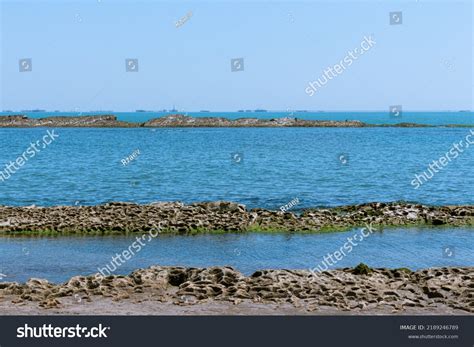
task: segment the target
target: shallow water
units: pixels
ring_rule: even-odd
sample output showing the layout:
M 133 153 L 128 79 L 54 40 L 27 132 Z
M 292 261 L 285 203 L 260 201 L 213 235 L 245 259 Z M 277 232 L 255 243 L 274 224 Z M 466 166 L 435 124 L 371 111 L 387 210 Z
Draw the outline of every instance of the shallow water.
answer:
M 320 265 L 327 253 L 333 254 L 348 242 L 348 238 L 360 233 L 359 228 L 348 232 L 317 234 L 259 234 L 255 233 L 185 236 L 159 236 L 149 242 L 142 241 L 145 245 L 130 259 L 117 268 L 115 274 L 127 274 L 135 269 L 156 265 L 174 265 L 200 267 L 224 265 L 230 265 L 248 275 L 259 269 L 279 268 L 294 269 L 309 269 Z M 113 256 L 126 250 L 131 246 L 135 237 L 122 237 L 71 237 L 49 238 L 0 238 L 0 273 L 6 275 L 2 281 L 25 281 L 30 277 L 45 278 L 58 283 L 78 274 L 92 274 L 109 264 Z M 373 267 L 407 267 L 413 269 L 446 266 L 474 266 L 474 244 L 472 240 L 474 230 L 467 228 L 412 228 L 408 229 L 388 229 L 376 232 L 363 239 L 357 238 L 351 251 L 345 250 L 346 256 L 329 268 L 354 266 L 361 262 Z
M 324 128 L 248 129 L 145 129 L 56 129 L 59 138 L 32 158 L 5 182 L 0 182 L 0 205 L 91 205 L 114 201 L 127 201 L 139 203 L 180 200 L 188 203 L 197 201 L 228 200 L 245 204 L 249 207 L 276 209 L 296 198 L 300 201 L 295 209 L 313 206 L 329 206 L 379 201 L 407 200 L 430 204 L 474 204 L 472 165 L 474 161 L 474 146 L 468 148 L 420 188 L 415 190 L 411 183 L 415 175 L 427 170 L 427 166 L 452 148 L 453 143 L 464 139 L 471 129 L 459 128 L 404 129 L 400 128 Z M 48 129 L 0 129 L 0 170 L 23 153 L 32 141 L 40 140 Z M 133 153 L 136 149 L 140 149 L 140 155 L 126 167 L 120 161 Z M 241 157 L 239 161 L 232 160 L 234 153 Z

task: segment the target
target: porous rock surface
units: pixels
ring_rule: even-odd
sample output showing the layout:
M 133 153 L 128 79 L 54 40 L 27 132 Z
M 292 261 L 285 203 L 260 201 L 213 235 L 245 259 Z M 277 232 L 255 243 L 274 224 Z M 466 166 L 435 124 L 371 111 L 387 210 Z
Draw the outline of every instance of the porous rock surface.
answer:
M 193 268 L 153 266 L 147 269 L 139 269 L 126 276 L 77 276 L 62 284 L 54 284 L 42 279 L 31 279 L 24 284 L 4 282 L 0 282 L 0 301 L 9 300 L 16 304 L 27 302 L 37 302 L 41 308 L 60 308 L 62 298 L 73 297 L 80 301 L 91 301 L 99 297 L 108 297 L 116 301 L 131 299 L 137 296 L 162 302 L 172 302 L 178 305 L 190 305 L 211 300 L 232 302 L 237 305 L 245 299 L 260 303 L 288 303 L 307 311 L 316 311 L 321 307 L 332 307 L 342 311 L 367 310 L 381 308 L 391 313 L 413 308 L 427 312 L 443 306 L 470 314 L 474 313 L 474 267 L 454 268 L 434 268 L 412 272 L 407 269 L 372 269 L 367 273 L 348 268 L 315 273 L 303 270 L 260 270 L 247 277 L 230 267 Z
M 288 117 L 269 119 L 247 118 L 232 119 L 221 117 L 193 117 L 177 114 L 164 117 L 153 119 L 144 123 L 144 127 L 364 127 L 369 125 L 362 122 L 353 120 L 341 121 L 309 120 L 306 120 Z
M 105 127 L 109 128 L 118 127 L 122 128 L 149 127 L 165 128 L 180 127 L 348 127 L 352 128 L 371 127 L 432 127 L 429 125 L 410 123 L 386 124 L 374 125 L 355 120 L 336 121 L 330 120 L 307 120 L 289 117 L 276 118 L 272 119 L 244 118 L 234 119 L 219 117 L 193 117 L 181 114 L 172 114 L 152 119 L 144 123 L 119 121 L 115 115 L 67 116 L 58 116 L 39 118 L 30 118 L 24 115 L 16 115 L 0 116 L 0 128 L 18 128 L 41 127 Z M 453 127 L 459 126 L 457 125 L 450 125 Z
M 19 128 L 42 127 L 137 127 L 139 124 L 118 121 L 116 116 L 112 115 L 82 116 L 59 116 L 39 118 L 32 118 L 22 115 L 12 115 L 10 116 L 0 116 L 0 128 Z
M 0 206 L 0 233 L 12 233 L 24 231 L 35 232 L 48 231 L 70 233 L 106 233 L 144 232 L 159 228 L 160 232 L 177 232 L 182 233 L 218 230 L 239 232 L 257 230 L 282 231 L 318 231 L 324 228 L 348 228 L 367 225 L 382 226 L 399 226 L 422 225 L 439 226 L 444 225 L 461 226 L 474 225 L 474 206 L 429 206 L 405 203 L 371 203 L 331 208 L 307 209 L 298 214 L 291 212 L 272 211 L 258 208 L 249 210 L 244 205 L 225 201 L 215 201 L 186 205 L 179 202 L 166 202 L 143 205 L 128 203 L 111 203 L 96 206 L 18 207 Z

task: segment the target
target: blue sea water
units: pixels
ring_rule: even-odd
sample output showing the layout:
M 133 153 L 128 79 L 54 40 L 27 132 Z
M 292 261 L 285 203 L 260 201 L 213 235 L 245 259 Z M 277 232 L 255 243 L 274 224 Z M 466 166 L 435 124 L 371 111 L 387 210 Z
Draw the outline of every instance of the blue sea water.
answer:
M 28 161 L 6 181 L 0 181 L 0 205 L 90 205 L 116 201 L 143 203 L 180 200 L 187 203 L 199 201 L 229 200 L 245 204 L 249 207 L 276 209 L 298 197 L 299 203 L 295 209 L 313 206 L 330 206 L 379 201 L 404 200 L 429 204 L 474 204 L 473 177 L 474 148 L 467 148 L 430 180 L 416 190 L 411 183 L 415 175 L 427 170 L 428 165 L 442 156 L 469 134 L 471 128 L 261 128 L 137 129 L 75 129 L 59 128 L 54 131 L 60 137 Z M 17 160 L 31 143 L 42 138 L 47 132 L 46 128 L 28 129 L 0 129 L 0 171 L 8 162 Z M 120 161 L 138 149 L 141 153 L 125 167 Z
M 359 111 L 353 112 L 346 111 L 332 112 L 318 112 L 312 111 L 302 112 L 291 110 L 282 112 L 191 112 L 181 111 L 173 113 L 180 113 L 195 117 L 225 117 L 231 119 L 255 117 L 253 118 L 268 119 L 286 117 L 296 117 L 300 119 L 317 120 L 335 120 L 339 121 L 350 120 L 358 120 L 370 124 L 393 124 L 403 122 L 407 122 L 432 125 L 444 125 L 451 124 L 474 125 L 474 112 L 422 112 L 402 111 L 400 117 L 394 117 L 390 115 L 388 111 L 382 111 L 376 112 L 372 111 L 364 112 Z M 116 115 L 119 120 L 130 122 L 145 122 L 151 119 L 173 114 L 168 112 L 130 112 L 98 111 L 96 112 L 0 112 L 0 115 L 23 114 L 31 118 L 38 118 L 54 116 L 70 116 L 87 115 L 110 114 Z
M 159 236 L 148 243 L 128 261 L 119 266 L 114 274 L 127 274 L 138 268 L 159 265 L 202 267 L 211 266 L 232 266 L 247 275 L 259 269 L 283 268 L 290 269 L 312 269 L 319 265 L 326 269 L 321 263 L 327 254 L 332 254 L 347 242 L 347 238 L 355 235 L 358 230 L 348 232 L 323 234 L 237 234 L 182 236 Z M 0 273 L 6 276 L 3 281 L 25 281 L 31 277 L 44 278 L 54 282 L 61 282 L 79 274 L 94 274 L 109 264 L 113 256 L 120 254 L 134 242 L 135 237 L 71 237 L 49 238 L 0 238 Z M 474 266 L 474 244 L 472 240 L 472 229 L 457 228 L 449 229 L 411 228 L 413 229 L 390 229 L 375 232 L 359 243 L 346 256 L 329 268 L 354 267 L 362 261 L 372 267 L 388 267 L 392 268 L 405 267 L 415 270 L 422 268 L 448 266 Z
M 300 202 L 294 209 L 316 206 L 331 206 L 378 201 L 406 200 L 428 204 L 472 204 L 474 148 L 467 147 L 442 170 L 417 190 L 409 183 L 433 161 L 441 157 L 469 134 L 470 128 L 240 128 L 129 129 L 59 128 L 53 130 L 59 137 L 29 160 L 8 179 L 0 182 L 0 204 L 22 206 L 34 204 L 42 206 L 61 205 L 91 205 L 114 201 L 143 203 L 180 200 L 189 203 L 198 201 L 229 200 L 245 204 L 249 207 L 276 209 L 297 197 Z M 243 234 L 183 236 L 161 236 L 154 240 L 116 272 L 126 274 L 138 268 L 157 264 L 195 266 L 231 265 L 247 274 L 262 268 L 307 268 L 317 266 L 325 254 L 338 250 L 355 231 L 344 233 L 322 234 Z M 116 253 L 128 248 L 133 238 L 123 237 L 0 238 L 0 273 L 6 276 L 3 281 L 24 281 L 31 277 L 39 277 L 58 282 L 78 274 L 96 273 L 98 267 L 104 267 Z M 377 267 L 409 267 L 414 269 L 435 266 L 474 266 L 472 228 L 448 228 L 426 229 L 413 228 L 409 229 L 391 229 L 371 235 L 335 267 L 354 266 L 361 262 Z M 0 129 L 0 171 L 8 162 L 16 160 L 34 142 L 42 139 L 49 129 L 45 128 Z M 137 150 L 141 153 L 125 167 L 120 161 Z M 445 247 L 454 250 L 454 257 L 442 256 Z

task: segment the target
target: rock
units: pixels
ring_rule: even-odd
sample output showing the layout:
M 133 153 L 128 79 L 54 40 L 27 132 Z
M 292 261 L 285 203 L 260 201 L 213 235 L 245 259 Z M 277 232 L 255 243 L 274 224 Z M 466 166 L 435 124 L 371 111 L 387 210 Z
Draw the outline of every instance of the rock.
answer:
M 180 269 L 175 269 L 170 272 L 168 276 L 168 281 L 170 285 L 175 286 L 179 286 L 185 282 L 187 278 L 186 272 L 184 269 L 178 268 Z
M 352 272 L 357 275 L 367 275 L 371 273 L 372 273 L 372 269 L 371 269 L 365 264 L 361 263 L 355 267 Z
M 61 307 L 62 306 L 60 302 L 56 299 L 52 298 L 49 298 L 39 303 L 39 306 L 46 309 L 57 308 Z
M 0 116 L 0 128 L 5 127 L 53 127 L 57 128 L 64 127 L 137 127 L 141 125 L 138 123 L 132 123 L 117 121 L 116 116 L 112 115 L 82 116 L 73 117 L 71 116 L 59 116 L 40 118 L 35 118 L 33 119 L 23 115 L 19 115 L 15 116 Z
M 245 205 L 224 201 L 214 201 L 188 205 L 178 202 L 159 202 L 148 205 L 139 205 L 131 203 L 115 202 L 97 206 L 15 207 L 0 206 L 0 233 L 13 233 L 25 230 L 30 232 L 81 233 L 141 233 L 159 228 L 159 232 L 178 233 L 194 233 L 208 230 L 243 231 L 263 230 L 276 231 L 319 231 L 323 228 L 352 228 L 375 222 L 374 227 L 388 225 L 416 225 L 423 224 L 442 225 L 440 224 L 474 226 L 474 206 L 464 206 L 458 209 L 397 203 L 352 205 L 325 209 L 308 209 L 297 215 L 293 213 L 284 213 L 262 209 L 247 210 Z M 458 215 L 461 208 L 463 215 Z
M 348 127 L 352 128 L 371 127 L 430 127 L 430 125 L 411 123 L 385 124 L 378 125 L 368 124 L 355 120 L 338 121 L 330 120 L 309 120 L 286 117 L 271 119 L 243 118 L 237 119 L 233 119 L 221 117 L 193 117 L 180 114 L 172 114 L 152 119 L 144 123 L 137 123 L 118 121 L 115 115 L 71 116 L 58 116 L 32 119 L 24 115 L 18 115 L 0 116 L 0 127 L 91 127 L 200 127 Z
M 150 120 L 143 124 L 144 127 L 365 127 L 369 125 L 359 121 L 338 121 L 316 120 L 305 120 L 286 117 L 274 119 L 240 118 L 235 120 L 221 117 L 192 117 L 179 114 L 173 114 Z
M 195 304 L 203 300 L 214 300 L 227 301 L 235 304 L 245 300 L 264 303 L 291 303 L 297 307 L 311 310 L 323 306 L 329 306 L 339 310 L 385 309 L 390 306 L 399 311 L 407 307 L 423 308 L 427 313 L 435 305 L 444 305 L 453 309 L 473 312 L 473 295 L 469 286 L 474 282 L 474 271 L 473 267 L 459 268 L 434 268 L 407 273 L 398 269 L 372 269 L 363 263 L 353 269 L 329 270 L 314 276 L 307 270 L 260 270 L 248 277 L 229 267 L 194 268 L 153 266 L 147 269 L 139 269 L 126 276 L 110 276 L 99 279 L 94 276 L 76 276 L 62 284 L 53 284 L 41 279 L 33 279 L 23 284 L 11 283 L 0 286 L 0 297 L 20 303 L 27 301 L 39 302 L 40 307 L 47 309 L 61 307 L 58 297 L 72 297 L 76 300 L 94 301 L 97 296 L 110 297 L 114 301 L 141 300 L 145 297 L 163 302 L 174 302 L 179 305 Z M 404 277 L 396 278 L 395 273 L 402 273 Z

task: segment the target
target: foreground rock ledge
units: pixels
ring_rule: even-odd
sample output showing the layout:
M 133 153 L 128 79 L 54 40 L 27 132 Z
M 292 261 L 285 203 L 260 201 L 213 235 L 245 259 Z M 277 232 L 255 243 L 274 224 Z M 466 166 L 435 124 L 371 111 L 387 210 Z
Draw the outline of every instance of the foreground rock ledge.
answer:
M 0 206 L 0 233 L 13 234 L 23 232 L 92 233 L 109 233 L 144 232 L 159 228 L 160 232 L 193 233 L 211 231 L 229 231 L 234 232 L 257 231 L 271 231 L 310 232 L 338 230 L 366 225 L 372 223 L 373 226 L 413 226 L 417 225 L 440 226 L 444 225 L 457 226 L 474 226 L 474 206 L 429 206 L 405 203 L 371 203 L 323 209 L 306 209 L 299 214 L 261 209 L 246 210 L 245 205 L 222 201 L 186 205 L 179 202 L 166 202 L 141 205 L 126 203 L 111 203 L 95 206 L 21 207 L 8 207 Z
M 112 299 L 110 305 L 120 307 L 127 303 L 153 305 L 159 303 L 188 306 L 216 302 L 226 302 L 235 305 L 251 302 L 267 305 L 274 304 L 290 304 L 300 312 L 317 312 L 329 308 L 338 311 L 401 313 L 405 311 L 425 313 L 453 313 L 470 314 L 474 313 L 474 267 L 456 268 L 435 268 L 413 272 L 407 269 L 370 269 L 361 265 L 353 269 L 334 270 L 313 274 L 309 271 L 299 270 L 264 270 L 258 271 L 247 277 L 230 267 L 190 268 L 153 266 L 147 269 L 139 269 L 127 276 L 77 276 L 62 284 L 53 284 L 41 279 L 31 279 L 25 284 L 0 282 L 0 307 L 7 307 L 9 312 L 15 312 L 12 307 L 35 304 L 43 309 L 58 309 L 86 304 L 106 299 Z
M 376 125 L 354 120 L 337 121 L 327 120 L 307 120 L 287 117 L 271 119 L 245 118 L 233 119 L 221 117 L 192 117 L 180 114 L 174 114 L 161 117 L 155 118 L 143 123 L 119 121 L 115 115 L 71 116 L 58 116 L 39 118 L 30 118 L 24 115 L 18 115 L 0 116 L 0 128 L 62 127 L 90 127 L 123 128 L 150 127 L 159 128 L 186 127 L 347 127 L 351 128 L 372 127 L 434 127 L 430 125 L 411 123 L 383 124 Z M 453 127 L 467 127 L 467 125 L 460 125 L 452 124 L 444 126 Z

